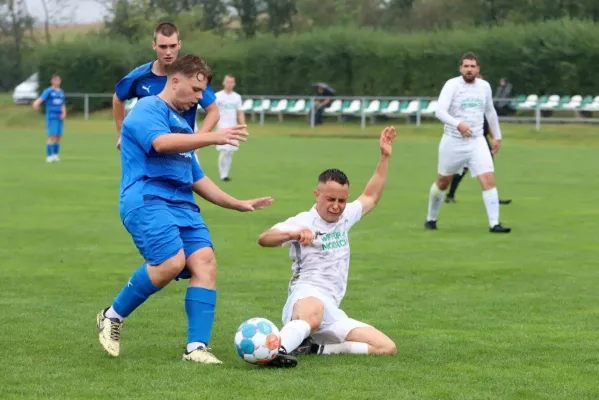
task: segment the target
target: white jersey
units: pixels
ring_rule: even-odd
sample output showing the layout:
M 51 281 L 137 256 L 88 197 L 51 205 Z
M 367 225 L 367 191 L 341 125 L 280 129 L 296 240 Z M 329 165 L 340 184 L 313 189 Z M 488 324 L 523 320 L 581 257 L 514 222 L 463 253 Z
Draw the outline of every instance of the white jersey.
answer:
M 216 98 L 216 103 L 220 114 L 220 118 L 216 129 L 221 129 L 236 125 L 238 124 L 237 112 L 242 109 L 242 99 L 240 95 L 235 92 L 226 93 L 223 89 L 215 94 Z
M 460 123 L 464 123 L 470 127 L 472 131 L 472 137 L 483 136 L 484 117 L 486 116 L 490 127 L 496 139 L 501 139 L 501 134 L 495 109 L 494 110 L 492 91 L 488 82 L 477 78 L 473 83 L 468 83 L 460 76 L 448 80 L 443 87 L 439 97 L 437 106 L 436 117 L 444 123 L 444 134 L 456 137 L 462 137 L 457 127 Z
M 289 255 L 293 262 L 292 268 L 293 274 L 289 284 L 289 292 L 297 285 L 310 285 L 333 297 L 338 307 L 346 291 L 350 258 L 350 250 L 348 233 L 351 227 L 360 220 L 363 208 L 359 200 L 348 204 L 337 222 L 329 223 L 322 219 L 314 207 L 310 211 L 301 213 L 273 226 L 273 229 L 289 232 L 305 228 L 310 229 L 316 236 L 311 246 L 306 247 L 302 246 L 296 241 L 290 241 L 283 244 L 290 247 Z

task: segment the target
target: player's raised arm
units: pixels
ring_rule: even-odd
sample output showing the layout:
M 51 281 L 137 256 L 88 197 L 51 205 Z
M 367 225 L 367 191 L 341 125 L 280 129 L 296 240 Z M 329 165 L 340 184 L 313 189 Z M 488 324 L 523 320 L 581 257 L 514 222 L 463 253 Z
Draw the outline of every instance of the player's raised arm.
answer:
M 374 208 L 381 198 L 383 193 L 387 178 L 389 159 L 392 153 L 392 144 L 396 134 L 395 127 L 386 127 L 381 134 L 379 143 L 381 154 L 378 164 L 374 173 L 358 200 L 362 205 L 362 217 L 368 213 Z
M 119 98 L 116 93 L 113 95 L 112 104 L 113 116 L 117 132 L 117 138 L 121 139 L 120 138 L 122 127 L 123 122 L 125 117 L 125 103 L 121 100 Z

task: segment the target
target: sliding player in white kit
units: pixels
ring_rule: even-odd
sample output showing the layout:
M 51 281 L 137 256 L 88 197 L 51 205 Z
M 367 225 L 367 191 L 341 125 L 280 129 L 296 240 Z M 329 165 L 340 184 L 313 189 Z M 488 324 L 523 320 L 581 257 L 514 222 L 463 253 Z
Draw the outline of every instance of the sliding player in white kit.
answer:
M 223 85 L 224 89 L 216 93 L 216 103 L 220 114 L 220 118 L 216 128 L 218 130 L 238 125 L 245 125 L 245 115 L 242 106 L 242 99 L 240 95 L 233 91 L 235 84 L 235 78 L 231 75 L 227 74 L 223 81 Z M 238 150 L 238 146 L 228 145 L 217 145 L 215 149 L 219 152 L 218 163 L 218 167 L 221 181 L 230 181 L 229 173 L 231 166 L 234 152 Z
M 380 354 L 395 355 L 397 351 L 395 343 L 383 333 L 368 324 L 351 319 L 339 307 L 346 291 L 350 257 L 349 239 L 348 235 L 350 228 L 375 207 L 382 195 L 387 177 L 388 165 L 392 150 L 392 143 L 396 135 L 394 127 L 387 127 L 382 132 L 379 143 L 381 154 L 378 165 L 372 177 L 357 200 L 348 203 L 349 191 L 349 181 L 344 173 L 336 169 L 325 170 L 319 177 L 318 187 L 314 192 L 316 203 L 310 211 L 304 212 L 275 225 L 269 230 L 261 234 L 258 241 L 262 247 L 288 246 L 291 259 L 293 274 L 289 284 L 288 297 L 282 316 L 284 326 L 281 330 L 281 347 L 279 355 L 267 365 L 277 367 L 295 367 L 297 363 L 296 354 Z
M 472 53 L 467 53 L 461 58 L 460 70 L 461 76 L 447 80 L 438 99 L 436 117 L 444 123 L 444 133 L 439 146 L 438 175 L 430 190 L 428 212 L 425 228 L 429 230 L 436 230 L 439 211 L 454 174 L 462 172 L 467 166 L 472 176 L 478 178 L 483 191 L 482 195 L 489 221 L 490 233 L 509 233 L 512 229 L 499 223 L 499 198 L 495 181 L 493 160 L 483 134 L 484 118 L 485 116 L 494 135 L 493 153 L 499 151 L 502 137 L 497 114 L 494 108 L 491 87 L 487 81 L 476 78 L 479 68 L 477 57 Z

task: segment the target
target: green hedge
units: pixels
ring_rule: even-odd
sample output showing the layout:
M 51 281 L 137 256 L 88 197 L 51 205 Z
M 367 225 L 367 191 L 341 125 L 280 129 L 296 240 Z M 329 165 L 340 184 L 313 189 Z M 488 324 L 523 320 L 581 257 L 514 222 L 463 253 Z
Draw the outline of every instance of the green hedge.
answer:
M 480 58 L 482 72 L 494 88 L 500 77 L 507 77 L 513 82 L 517 93 L 534 93 L 544 90 L 548 93 L 567 94 L 599 94 L 599 74 L 595 73 L 599 60 L 599 25 L 590 22 L 562 20 L 536 24 L 503 26 L 498 28 L 405 35 L 397 35 L 378 31 L 337 28 L 300 35 L 275 38 L 263 38 L 233 43 L 219 42 L 218 46 L 203 34 L 185 39 L 182 52 L 194 52 L 205 57 L 213 68 L 217 87 L 225 73 L 233 73 L 238 77 L 238 92 L 252 94 L 309 94 L 309 83 L 323 80 L 336 88 L 339 95 L 437 96 L 445 80 L 457 75 L 459 56 L 466 51 L 474 51 Z M 134 66 L 152 58 L 149 42 L 137 46 L 96 38 L 77 42 L 59 44 L 45 51 L 42 57 L 42 76 L 47 78 L 51 72 L 58 71 L 65 76 L 65 89 L 69 92 L 113 92 L 116 81 Z

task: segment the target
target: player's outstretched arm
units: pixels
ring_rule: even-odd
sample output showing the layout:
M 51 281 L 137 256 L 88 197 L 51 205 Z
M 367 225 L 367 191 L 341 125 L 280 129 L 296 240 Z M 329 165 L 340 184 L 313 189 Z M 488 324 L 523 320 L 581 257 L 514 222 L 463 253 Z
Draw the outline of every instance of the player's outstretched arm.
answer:
M 358 200 L 362 205 L 362 216 L 366 215 L 374 208 L 381 198 L 383 193 L 387 178 L 389 161 L 392 151 L 392 144 L 396 134 L 395 127 L 386 127 L 381 134 L 379 144 L 381 152 L 379 162 L 374 173 Z
M 492 132 L 493 142 L 493 153 L 496 153 L 499 149 L 501 144 L 502 136 L 499 124 L 498 116 L 494 106 L 493 99 L 492 90 L 489 84 L 487 82 L 485 89 L 485 94 L 486 100 L 485 109 L 484 113 L 488 123 L 490 132 Z
M 194 182 L 192 188 L 194 192 L 206 200 L 218 206 L 243 212 L 259 210 L 270 206 L 274 200 L 270 197 L 265 197 L 248 200 L 239 200 L 231 196 L 218 187 L 211 179 L 205 176 Z
M 245 125 L 239 125 L 222 129 L 215 132 L 205 133 L 183 134 L 174 133 L 166 134 L 162 134 L 154 139 L 152 146 L 156 152 L 163 153 L 180 153 L 187 152 L 211 145 L 229 144 L 234 146 L 238 146 L 237 141 L 245 142 L 248 134 Z

